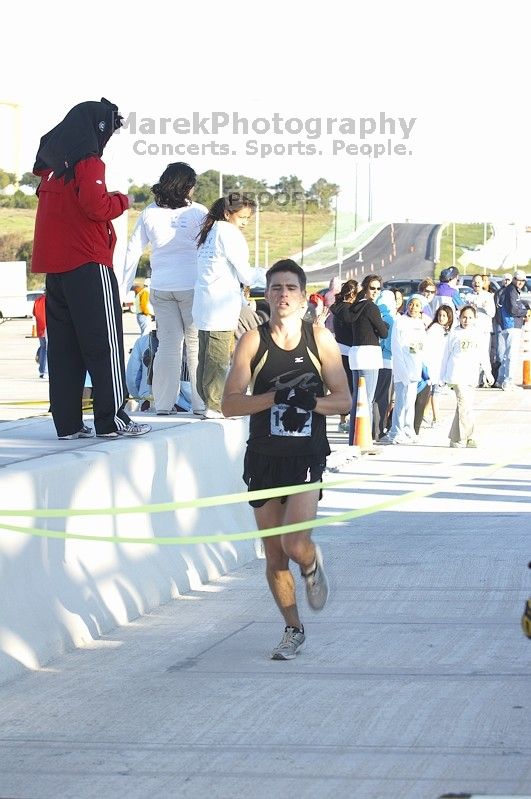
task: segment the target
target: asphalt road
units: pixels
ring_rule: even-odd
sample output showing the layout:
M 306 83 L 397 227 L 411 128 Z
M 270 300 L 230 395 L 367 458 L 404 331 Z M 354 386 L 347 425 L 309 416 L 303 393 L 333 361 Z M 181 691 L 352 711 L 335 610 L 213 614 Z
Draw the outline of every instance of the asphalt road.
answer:
M 384 280 L 396 278 L 412 278 L 432 276 L 434 271 L 435 239 L 440 225 L 403 223 L 389 224 L 362 250 L 353 254 L 343 261 L 341 269 L 341 277 L 345 279 L 354 278 L 358 279 L 371 272 L 381 275 Z M 339 273 L 339 263 L 324 268 L 310 271 L 311 282 L 327 282 Z

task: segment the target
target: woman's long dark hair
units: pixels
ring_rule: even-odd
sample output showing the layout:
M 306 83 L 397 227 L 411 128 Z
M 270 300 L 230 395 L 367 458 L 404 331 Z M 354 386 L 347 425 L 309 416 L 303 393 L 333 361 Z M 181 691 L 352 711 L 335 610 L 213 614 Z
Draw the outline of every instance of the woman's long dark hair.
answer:
M 211 229 L 216 221 L 225 221 L 225 215 L 228 211 L 229 214 L 235 213 L 244 208 L 250 208 L 253 212 L 257 203 L 248 195 L 234 192 L 226 196 L 218 198 L 211 206 L 204 220 L 197 238 L 197 247 L 201 246 L 205 241 Z
M 190 205 L 189 193 L 196 183 L 196 174 L 192 167 L 183 162 L 176 162 L 168 165 L 159 180 L 159 182 L 152 186 L 152 191 L 154 195 L 156 205 L 163 208 L 169 208 L 174 209 L 184 207 Z
M 345 301 L 357 295 L 358 287 L 358 281 L 354 279 L 350 279 L 343 283 L 339 292 L 335 296 L 335 302 Z
M 447 313 L 448 321 L 446 325 L 444 326 L 445 332 L 449 332 L 453 326 L 454 318 L 454 312 L 452 307 L 448 305 L 444 304 L 437 308 L 433 318 L 433 321 L 428 325 L 427 330 L 429 330 L 433 325 L 437 324 L 441 324 L 438 320 L 439 311 L 443 310 Z

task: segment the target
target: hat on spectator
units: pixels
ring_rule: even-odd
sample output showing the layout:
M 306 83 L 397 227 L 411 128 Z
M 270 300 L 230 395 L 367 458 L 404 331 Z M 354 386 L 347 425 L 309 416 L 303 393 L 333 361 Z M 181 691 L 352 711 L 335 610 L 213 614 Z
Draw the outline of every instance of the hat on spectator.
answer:
M 440 282 L 447 283 L 451 280 L 459 276 L 459 272 L 456 266 L 452 266 L 446 268 L 441 271 L 440 276 Z
M 423 307 L 430 304 L 429 303 L 428 299 L 424 296 L 418 293 L 414 293 L 409 297 L 407 301 L 406 306 L 410 305 L 412 301 L 417 300 L 420 302 Z
M 506 280 L 512 280 L 512 276 L 511 273 L 506 273 L 503 275 L 503 279 Z
M 149 287 L 151 284 L 151 279 L 149 278 L 145 278 L 144 282 L 144 286 L 145 286 Z
M 522 270 L 517 270 L 514 274 L 514 278 L 518 280 L 526 280 L 526 275 L 524 271 Z

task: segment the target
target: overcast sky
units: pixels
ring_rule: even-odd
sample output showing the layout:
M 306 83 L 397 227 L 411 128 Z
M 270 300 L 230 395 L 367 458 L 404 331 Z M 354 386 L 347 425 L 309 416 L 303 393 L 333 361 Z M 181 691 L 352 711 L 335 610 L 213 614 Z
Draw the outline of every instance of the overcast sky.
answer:
M 0 168 L 14 169 L 18 155 L 21 172 L 31 169 L 40 136 L 56 124 L 76 102 L 108 96 L 135 125 L 113 137 L 105 152 L 109 188 L 126 188 L 128 178 L 153 184 L 169 161 L 185 160 L 199 172 L 209 169 L 246 174 L 273 183 L 282 175 L 299 175 L 307 189 L 319 176 L 341 185 L 340 208 L 353 211 L 357 164 L 359 213 L 367 214 L 369 151 L 374 219 L 402 221 L 530 221 L 530 133 L 527 0 L 510 0 L 492 5 L 479 2 L 374 2 L 362 10 L 354 3 L 270 0 L 266 3 L 182 3 L 153 0 L 139 11 L 133 3 L 94 1 L 73 14 L 71 3 L 50 0 L 45 4 L 12 3 L 3 8 L 2 81 L 0 101 L 20 103 L 20 135 L 16 131 L 14 110 L 0 105 Z M 228 114 L 227 124 L 213 132 L 213 114 Z M 198 147 L 194 150 L 164 154 L 162 147 Z M 139 131 L 142 119 L 148 132 Z M 17 67 L 24 61 L 24 75 Z

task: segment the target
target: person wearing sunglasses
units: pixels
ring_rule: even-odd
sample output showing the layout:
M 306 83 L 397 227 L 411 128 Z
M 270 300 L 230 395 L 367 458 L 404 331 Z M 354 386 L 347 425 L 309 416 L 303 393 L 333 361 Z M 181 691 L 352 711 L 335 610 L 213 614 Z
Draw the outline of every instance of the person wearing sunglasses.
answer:
M 436 293 L 436 284 L 431 278 L 427 277 L 420 282 L 418 290 L 418 294 L 422 295 L 426 299 L 426 303 L 424 304 L 422 316 L 424 323 L 425 321 L 426 328 L 433 320 L 434 313 L 431 305 Z
M 359 379 L 362 375 L 365 379 L 370 423 L 370 427 L 372 431 L 372 409 L 379 371 L 383 367 L 382 351 L 380 345 L 380 339 L 386 338 L 390 327 L 383 319 L 376 302 L 381 290 L 381 280 L 380 276 L 372 274 L 366 276 L 361 283 L 361 288 L 354 302 L 343 309 L 344 320 L 350 323 L 352 327 L 352 345 L 349 351 L 349 363 L 353 376 L 352 407 L 350 418 L 349 444 L 353 445 L 355 425 Z

